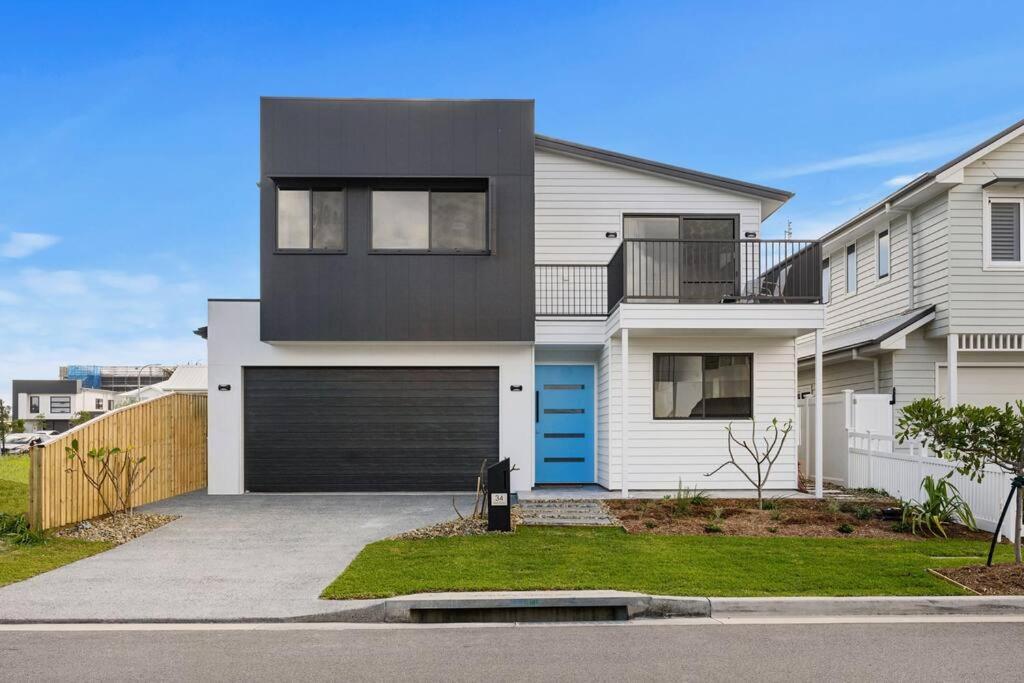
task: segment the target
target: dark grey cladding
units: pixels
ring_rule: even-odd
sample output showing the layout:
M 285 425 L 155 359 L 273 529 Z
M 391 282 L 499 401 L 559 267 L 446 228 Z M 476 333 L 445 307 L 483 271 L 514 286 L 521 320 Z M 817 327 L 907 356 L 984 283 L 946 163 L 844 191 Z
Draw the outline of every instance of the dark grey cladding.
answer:
M 400 100 L 342 100 L 267 98 L 261 99 L 261 339 L 268 341 L 530 341 L 534 339 L 534 104 L 523 100 L 438 101 Z M 488 186 L 490 254 L 483 255 L 401 254 L 370 253 L 370 189 L 378 182 L 449 177 Z M 346 180 L 346 253 L 276 253 L 276 186 L 300 182 Z

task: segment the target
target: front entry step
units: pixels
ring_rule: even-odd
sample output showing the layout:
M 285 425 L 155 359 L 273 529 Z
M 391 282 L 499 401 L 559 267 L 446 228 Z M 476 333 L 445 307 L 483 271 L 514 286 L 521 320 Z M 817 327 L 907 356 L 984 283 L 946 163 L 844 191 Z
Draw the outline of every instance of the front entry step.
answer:
M 602 502 L 597 500 L 520 500 L 520 507 L 522 518 L 522 524 L 540 526 L 618 526 L 619 522 L 611 516 Z

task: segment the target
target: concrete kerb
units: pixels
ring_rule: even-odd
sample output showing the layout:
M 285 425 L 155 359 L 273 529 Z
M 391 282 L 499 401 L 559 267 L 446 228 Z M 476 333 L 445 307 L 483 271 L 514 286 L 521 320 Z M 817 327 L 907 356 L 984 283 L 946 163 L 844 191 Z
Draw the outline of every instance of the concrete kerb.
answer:
M 630 619 L 693 618 L 743 619 L 918 616 L 953 616 L 1024 617 L 1024 596 L 831 597 L 722 598 L 712 597 L 663 596 L 617 591 L 511 591 L 507 592 L 428 593 L 369 600 L 338 601 L 338 609 L 312 614 L 273 618 L 159 619 L 0 619 L 0 624 L 61 623 L 409 623 L 413 621 L 412 610 L 479 609 L 625 607 Z

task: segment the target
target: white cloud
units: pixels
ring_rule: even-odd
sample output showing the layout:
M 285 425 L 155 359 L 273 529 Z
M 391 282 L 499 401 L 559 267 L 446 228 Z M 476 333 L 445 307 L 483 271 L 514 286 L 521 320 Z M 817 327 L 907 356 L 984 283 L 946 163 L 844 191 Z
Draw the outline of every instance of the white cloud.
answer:
M 902 187 L 920 176 L 921 172 L 916 174 L 899 175 L 889 179 L 884 182 L 884 185 L 889 188 L 894 189 Z
M 9 291 L 0 290 L 0 304 L 12 305 L 16 304 L 20 301 L 20 297 L 14 293 Z
M 0 256 L 8 258 L 23 258 L 56 244 L 60 238 L 54 235 L 42 233 L 22 232 L 11 232 L 5 241 L 0 246 Z

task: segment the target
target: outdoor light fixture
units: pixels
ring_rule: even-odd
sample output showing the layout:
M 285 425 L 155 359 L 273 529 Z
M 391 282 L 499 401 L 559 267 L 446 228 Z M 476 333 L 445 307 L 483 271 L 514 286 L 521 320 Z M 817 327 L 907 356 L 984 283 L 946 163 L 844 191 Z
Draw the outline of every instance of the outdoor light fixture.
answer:
M 521 385 L 510 385 L 510 390 L 514 392 L 519 392 L 523 391 L 523 386 Z
M 221 391 L 230 391 L 232 385 L 228 384 L 219 384 L 218 386 L 218 390 Z
M 611 231 L 605 233 L 606 238 L 617 238 L 619 233 L 615 232 L 611 232 Z
M 751 239 L 757 238 L 757 232 L 752 231 L 748 231 L 744 233 L 744 234 L 746 238 Z

